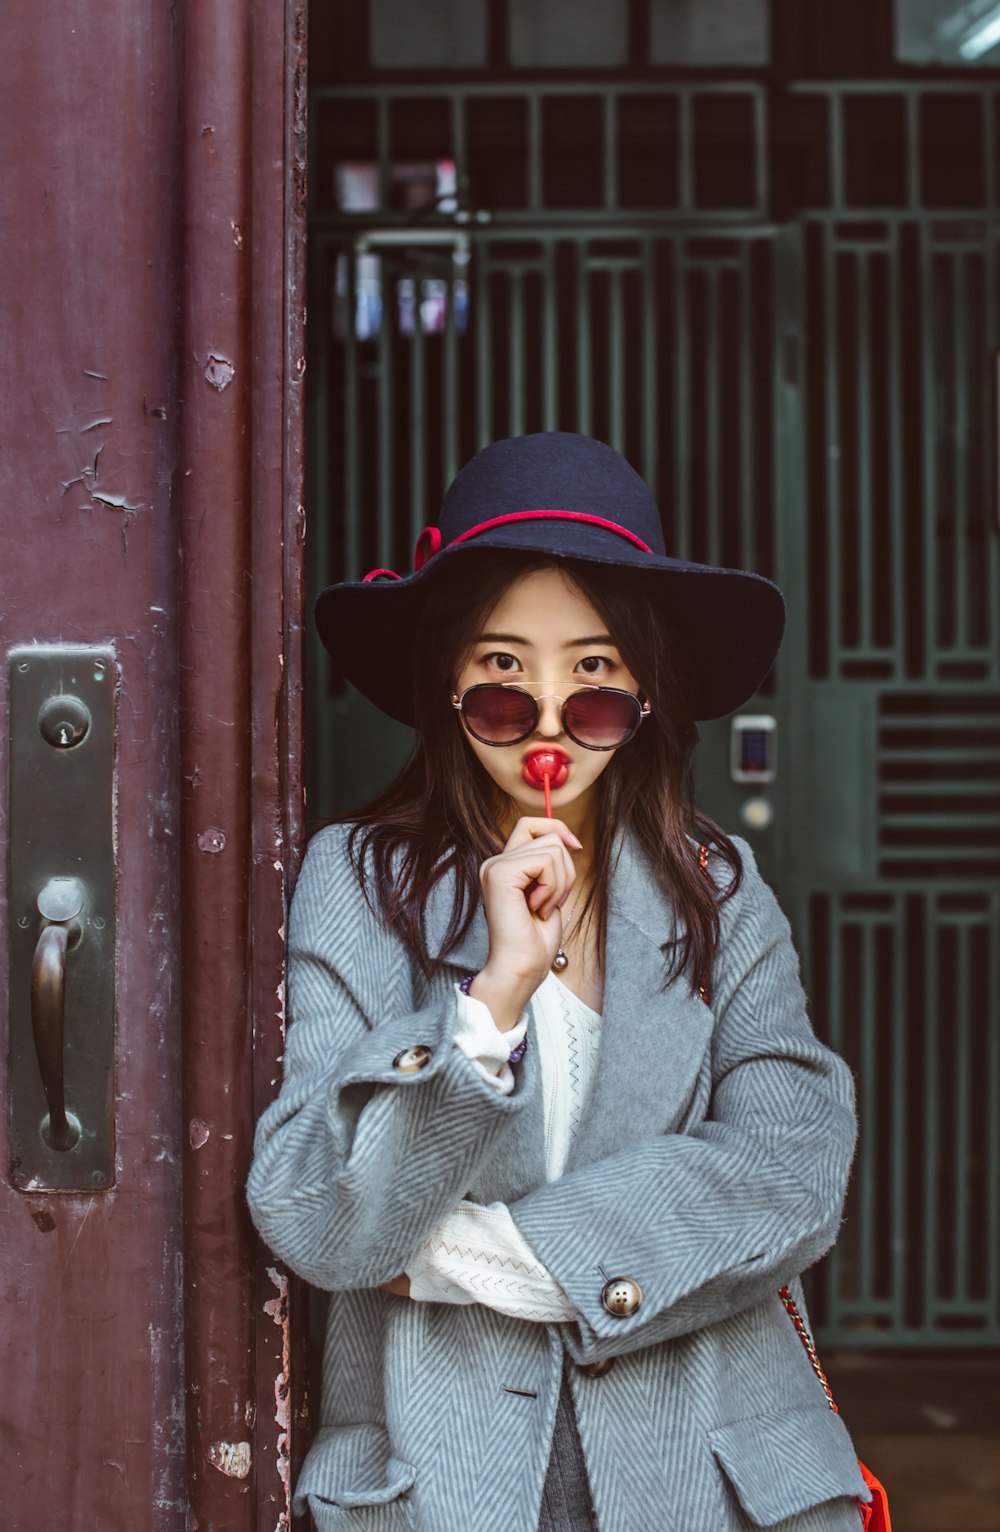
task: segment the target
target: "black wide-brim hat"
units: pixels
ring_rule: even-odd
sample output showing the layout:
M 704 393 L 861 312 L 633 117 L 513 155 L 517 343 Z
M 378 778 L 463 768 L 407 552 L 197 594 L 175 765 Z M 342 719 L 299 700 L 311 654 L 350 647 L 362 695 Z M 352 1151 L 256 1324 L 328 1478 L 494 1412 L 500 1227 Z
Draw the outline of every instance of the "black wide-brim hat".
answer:
M 412 652 L 413 636 L 443 582 L 468 573 L 486 549 L 504 549 L 584 561 L 619 569 L 623 581 L 635 580 L 668 624 L 685 671 L 685 685 L 695 719 L 706 720 L 726 715 L 750 699 L 772 667 L 784 632 L 785 605 L 777 585 L 757 573 L 684 561 L 667 555 L 659 512 L 647 484 L 616 450 L 593 438 L 573 433 L 547 432 L 497 441 L 480 450 L 455 477 L 444 499 L 438 524 L 423 530 L 417 542 L 414 573 L 402 577 L 389 570 L 373 570 L 362 581 L 331 584 L 316 597 L 315 619 L 320 638 L 347 679 L 388 715 L 406 724 L 414 724 L 413 688 L 399 657 Z

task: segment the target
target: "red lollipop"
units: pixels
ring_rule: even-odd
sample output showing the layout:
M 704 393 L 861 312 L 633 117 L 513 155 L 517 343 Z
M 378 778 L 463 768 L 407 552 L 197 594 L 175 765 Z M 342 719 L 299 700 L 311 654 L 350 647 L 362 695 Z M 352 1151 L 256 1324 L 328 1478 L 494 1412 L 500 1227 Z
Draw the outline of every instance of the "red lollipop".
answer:
M 522 769 L 522 777 L 530 786 L 543 787 L 545 794 L 546 817 L 552 817 L 551 802 L 551 784 L 558 788 L 564 784 L 568 776 L 568 760 L 562 752 L 552 749 L 541 748 L 533 751 L 526 757 Z

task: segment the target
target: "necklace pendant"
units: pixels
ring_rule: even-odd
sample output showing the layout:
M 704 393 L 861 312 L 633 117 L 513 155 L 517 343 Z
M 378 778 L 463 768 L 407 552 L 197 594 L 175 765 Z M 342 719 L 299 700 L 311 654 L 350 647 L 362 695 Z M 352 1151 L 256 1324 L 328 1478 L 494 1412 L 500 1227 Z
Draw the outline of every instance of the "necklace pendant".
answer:
M 551 965 L 555 971 L 561 972 L 568 967 L 569 960 L 562 948 L 560 947 Z

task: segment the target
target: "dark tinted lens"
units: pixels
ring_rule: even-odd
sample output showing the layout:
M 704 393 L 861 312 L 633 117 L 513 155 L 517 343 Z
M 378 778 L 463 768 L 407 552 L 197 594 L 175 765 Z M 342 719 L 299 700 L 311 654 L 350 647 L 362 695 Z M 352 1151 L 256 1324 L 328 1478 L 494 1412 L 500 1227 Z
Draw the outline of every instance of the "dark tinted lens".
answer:
M 487 685 L 471 689 L 463 698 L 462 711 L 467 725 L 474 734 L 484 741 L 497 744 L 512 743 L 526 736 L 535 726 L 538 711 L 530 694 L 497 686 Z
M 564 725 L 572 738 L 587 746 L 606 749 L 618 746 L 631 736 L 638 724 L 641 706 L 631 694 L 595 689 L 575 693 L 565 702 Z

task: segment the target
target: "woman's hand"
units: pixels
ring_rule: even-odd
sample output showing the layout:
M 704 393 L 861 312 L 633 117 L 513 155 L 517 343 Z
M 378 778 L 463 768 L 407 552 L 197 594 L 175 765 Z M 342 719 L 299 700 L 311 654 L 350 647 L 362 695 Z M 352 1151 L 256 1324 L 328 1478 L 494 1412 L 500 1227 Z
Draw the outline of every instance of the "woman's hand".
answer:
M 470 993 L 488 1004 L 500 1031 L 514 1027 L 524 1006 L 548 971 L 559 949 L 563 930 L 562 908 L 576 883 L 576 871 L 569 849 L 582 850 L 581 843 L 560 819 L 522 817 L 516 824 L 502 853 L 483 862 L 480 875 L 490 940 L 488 963 L 474 981 Z
M 400 1297 L 408 1298 L 410 1291 L 410 1278 L 404 1273 L 396 1278 L 381 1285 L 383 1289 Z

